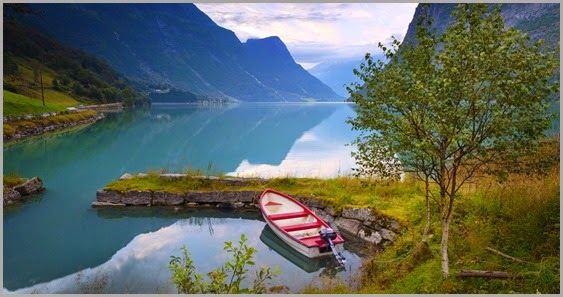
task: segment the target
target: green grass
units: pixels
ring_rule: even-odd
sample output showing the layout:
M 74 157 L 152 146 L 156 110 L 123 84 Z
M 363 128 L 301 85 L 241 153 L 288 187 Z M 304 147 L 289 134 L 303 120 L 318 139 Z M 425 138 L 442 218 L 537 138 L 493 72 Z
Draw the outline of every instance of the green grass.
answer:
M 3 174 L 3 187 L 6 188 L 13 187 L 21 184 L 25 182 L 27 180 L 26 179 L 19 176 L 18 174 L 14 173 Z
M 16 133 L 27 130 L 34 129 L 39 126 L 57 125 L 85 120 L 85 119 L 94 117 L 98 114 L 96 112 L 91 110 L 87 110 L 87 111 L 71 113 L 67 113 L 51 116 L 45 118 L 39 117 L 28 119 L 4 122 L 3 127 L 3 133 L 4 137 L 13 137 Z
M 158 174 L 166 170 L 153 171 L 146 176 L 135 176 L 129 180 L 116 180 L 106 186 L 107 190 L 126 191 L 136 190 L 143 191 L 164 191 L 180 193 L 190 191 L 252 190 L 261 192 L 267 188 L 275 189 L 294 196 L 314 197 L 326 201 L 338 211 L 344 207 L 370 207 L 381 216 L 391 217 L 403 224 L 408 221 L 410 211 L 419 207 L 423 201 L 423 197 L 418 193 L 419 188 L 412 183 L 390 182 L 380 182 L 358 179 L 351 177 L 341 177 L 329 179 L 298 178 L 286 177 L 268 179 L 265 183 L 253 182 L 243 186 L 230 186 L 218 181 L 191 178 L 177 179 L 160 179 Z
M 52 103 L 47 103 L 44 107 L 41 99 L 35 99 L 8 91 L 3 89 L 3 116 L 13 117 L 20 116 L 28 114 L 40 114 L 50 112 L 58 112 L 65 111 L 68 105 Z
M 463 189 L 457 199 L 450 229 L 449 245 L 450 277 L 443 279 L 440 259 L 441 225 L 439 219 L 438 207 L 432 202 L 432 219 L 427 245 L 422 243 L 422 233 L 425 223 L 425 208 L 422 183 L 408 180 L 404 182 L 385 182 L 344 177 L 323 180 L 319 179 L 285 177 L 271 179 L 264 183 L 251 183 L 242 187 L 227 186 L 219 182 L 191 179 L 162 181 L 156 171 L 145 177 L 136 177 L 130 180 L 112 182 L 107 188 L 118 190 L 161 190 L 183 192 L 190 190 L 226 190 L 230 189 L 262 191 L 266 188 L 272 188 L 294 196 L 315 197 L 329 202 L 337 208 L 348 206 L 371 207 L 377 215 L 391 217 L 398 220 L 403 229 L 392 245 L 386 245 L 384 251 L 367 260 L 363 265 L 356 281 L 360 287 L 353 290 L 337 280 L 330 281 L 323 287 L 308 286 L 301 293 L 331 294 L 350 293 L 373 294 L 512 294 L 560 293 L 560 180 L 559 159 L 545 175 L 510 175 L 501 184 L 493 178 L 479 178 Z M 461 270 L 505 271 L 522 274 L 521 278 L 493 280 L 482 278 L 461 278 L 454 275 Z M 523 264 L 512 261 L 486 250 L 486 246 L 528 262 Z M 542 155 L 546 157 L 559 152 L 559 142 L 554 142 Z
M 458 200 L 451 227 L 449 249 L 450 277 L 442 280 L 439 253 L 441 234 L 441 229 L 435 209 L 429 244 L 429 252 L 423 257 L 413 251 L 420 241 L 423 221 L 411 226 L 409 230 L 403 233 L 397 242 L 364 266 L 361 293 L 438 294 L 450 293 L 479 294 L 517 293 L 528 294 L 543 293 L 556 294 L 560 292 L 560 213 L 560 191 L 559 170 L 558 166 L 545 176 L 511 176 L 508 181 L 501 184 L 487 180 L 479 180 L 477 190 L 467 191 Z M 456 272 L 462 270 L 508 271 L 525 275 L 521 278 L 492 280 L 481 278 L 460 278 L 455 276 Z M 530 263 L 524 264 L 516 263 L 486 250 L 487 246 Z M 421 216 L 418 212 L 412 216 Z M 539 271 L 539 275 L 530 274 Z

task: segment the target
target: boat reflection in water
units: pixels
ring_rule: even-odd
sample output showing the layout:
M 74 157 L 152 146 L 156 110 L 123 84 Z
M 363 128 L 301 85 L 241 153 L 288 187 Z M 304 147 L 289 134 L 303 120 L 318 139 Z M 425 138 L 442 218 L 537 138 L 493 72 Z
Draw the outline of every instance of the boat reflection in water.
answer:
M 330 256 L 314 258 L 309 258 L 296 251 L 280 239 L 267 224 L 266 224 L 260 235 L 260 240 L 267 246 L 292 263 L 306 272 L 310 273 L 318 271 L 322 268 L 331 268 L 329 269 L 324 269 L 328 272 L 335 269 L 339 266 L 336 260 Z

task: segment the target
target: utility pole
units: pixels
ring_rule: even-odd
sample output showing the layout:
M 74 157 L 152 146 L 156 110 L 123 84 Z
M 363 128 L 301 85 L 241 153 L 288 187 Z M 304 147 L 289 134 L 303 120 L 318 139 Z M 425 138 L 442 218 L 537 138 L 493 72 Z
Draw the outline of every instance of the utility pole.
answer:
M 42 73 L 42 69 L 43 65 L 41 64 L 39 68 L 40 82 L 41 87 L 41 91 L 43 106 L 45 106 L 44 89 L 43 84 Z

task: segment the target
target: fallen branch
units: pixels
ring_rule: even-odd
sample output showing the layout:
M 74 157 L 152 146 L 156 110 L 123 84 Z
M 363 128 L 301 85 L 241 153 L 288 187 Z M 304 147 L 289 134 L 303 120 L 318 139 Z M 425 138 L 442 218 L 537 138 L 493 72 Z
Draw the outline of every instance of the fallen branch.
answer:
M 503 257 L 519 263 L 526 264 L 530 264 L 532 263 L 513 257 L 508 255 L 494 249 L 489 247 L 484 248 L 489 251 L 497 254 Z
M 498 279 L 503 278 L 522 278 L 528 275 L 532 275 L 536 276 L 539 275 L 539 271 L 534 271 L 523 273 L 518 273 L 502 271 L 491 271 L 471 270 L 464 271 L 460 271 L 456 273 L 456 277 L 471 277 L 494 278 Z

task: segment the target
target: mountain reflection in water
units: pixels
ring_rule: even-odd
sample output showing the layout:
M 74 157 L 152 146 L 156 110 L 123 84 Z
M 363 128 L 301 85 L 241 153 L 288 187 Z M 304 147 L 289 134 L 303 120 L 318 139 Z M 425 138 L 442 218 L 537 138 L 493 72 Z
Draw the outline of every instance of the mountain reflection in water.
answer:
M 106 118 L 90 126 L 62 134 L 44 136 L 4 147 L 3 160 L 4 174 L 17 172 L 22 177 L 40 176 L 47 190 L 26 202 L 3 210 L 3 286 L 11 291 L 62 278 L 105 263 L 126 247 L 139 235 L 152 233 L 187 218 L 178 213 L 164 215 L 157 210 L 147 216 L 136 214 L 101 213 L 91 207 L 96 191 L 127 172 L 134 173 L 163 169 L 169 172 L 184 172 L 188 167 L 206 169 L 210 165 L 219 172 L 241 175 L 285 176 L 289 175 L 326 177 L 345 174 L 350 167 L 350 148 L 344 145 L 353 141 L 354 135 L 344 120 L 355 112 L 349 104 L 240 104 L 223 106 L 171 105 L 154 106 L 150 109 L 127 110 L 121 113 L 107 114 Z M 263 221 L 256 221 L 261 229 L 254 231 L 258 244 Z M 221 248 L 222 238 L 209 242 Z M 240 235 L 239 229 L 232 229 L 234 233 Z M 263 263 L 271 264 L 270 260 L 264 259 Z M 169 259 L 162 263 L 166 268 Z M 238 236 L 228 240 L 238 241 Z

